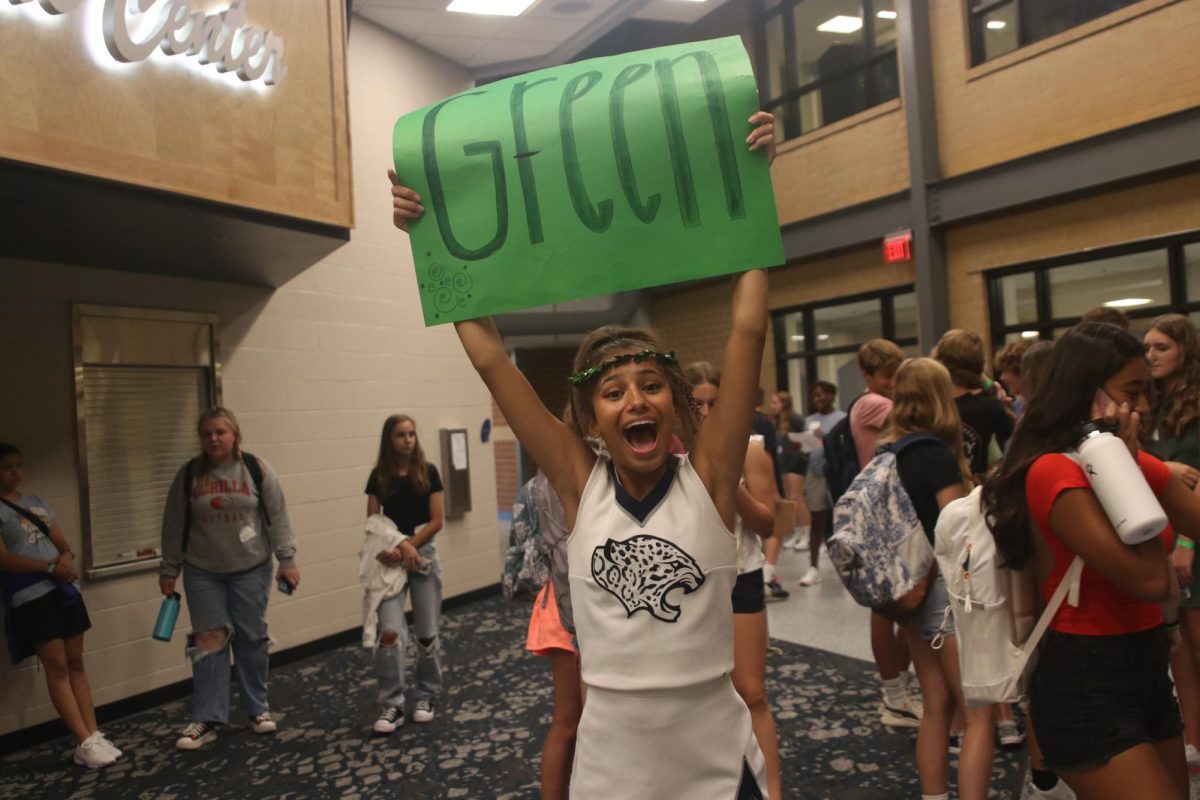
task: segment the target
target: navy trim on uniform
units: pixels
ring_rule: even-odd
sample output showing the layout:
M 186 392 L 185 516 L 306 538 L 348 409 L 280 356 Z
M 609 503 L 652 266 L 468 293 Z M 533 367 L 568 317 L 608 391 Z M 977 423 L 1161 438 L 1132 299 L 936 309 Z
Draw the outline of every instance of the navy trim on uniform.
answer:
M 763 794 L 753 773 L 746 759 L 743 759 L 743 770 L 741 780 L 735 800 L 763 800 Z
M 667 461 L 665 473 L 651 491 L 641 500 L 634 499 L 621 484 L 611 460 L 607 461 L 606 465 L 615 488 L 615 494 L 618 505 L 622 508 L 642 526 L 666 497 L 677 472 L 679 462 L 677 457 L 670 455 Z

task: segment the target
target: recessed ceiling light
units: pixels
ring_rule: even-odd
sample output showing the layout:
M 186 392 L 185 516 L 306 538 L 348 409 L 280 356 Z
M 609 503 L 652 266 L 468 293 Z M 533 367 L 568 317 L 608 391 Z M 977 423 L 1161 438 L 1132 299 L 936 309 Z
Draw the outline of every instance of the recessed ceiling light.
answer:
M 1007 27 L 1007 23 L 1002 20 L 989 20 L 986 24 L 986 28 L 990 30 L 1001 30 Z
M 827 334 L 818 334 L 818 337 L 817 337 L 819 341 L 825 341 L 829 339 L 831 337 Z
M 837 33 L 844 34 L 856 32 L 862 28 L 863 23 L 861 17 L 855 17 L 842 15 L 838 15 L 817 26 L 816 30 L 823 32 Z
M 804 341 L 805 337 L 804 335 L 795 335 L 795 334 L 790 337 L 794 341 Z
M 897 19 L 898 15 L 896 11 L 890 10 L 882 10 L 877 13 L 877 17 L 883 19 L 887 19 L 892 20 Z
M 1021 337 L 1025 339 L 1033 339 L 1039 337 L 1039 331 L 1034 330 L 1021 331 Z
M 467 13 L 485 15 L 510 16 L 518 16 L 533 4 L 534 0 L 453 0 L 447 7 L 447 11 L 459 13 Z
M 1103 303 L 1104 307 L 1117 308 L 1123 308 L 1134 307 L 1151 304 L 1154 300 L 1147 298 L 1124 298 L 1108 301 Z

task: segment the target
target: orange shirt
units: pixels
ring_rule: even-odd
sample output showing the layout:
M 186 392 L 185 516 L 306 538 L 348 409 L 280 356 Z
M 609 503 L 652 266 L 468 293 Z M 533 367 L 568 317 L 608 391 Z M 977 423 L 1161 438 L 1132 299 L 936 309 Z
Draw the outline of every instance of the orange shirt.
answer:
M 1140 632 L 1164 623 L 1159 604 L 1138 600 L 1105 579 L 1085 564 L 1082 572 L 1078 608 L 1063 603 L 1049 627 L 1059 632 L 1087 635 L 1115 635 Z M 1055 563 L 1051 574 L 1042 587 L 1045 601 L 1051 597 L 1076 554 L 1054 533 L 1049 524 L 1049 515 L 1054 502 L 1063 491 L 1075 489 L 1090 489 L 1090 484 L 1081 467 L 1064 454 L 1045 454 L 1034 462 L 1027 475 L 1026 492 L 1031 518 L 1037 530 L 1050 547 Z M 1138 455 L 1138 464 L 1154 494 L 1160 495 L 1168 485 L 1170 473 L 1165 463 L 1141 450 Z M 1159 537 L 1168 553 L 1173 546 L 1174 534 L 1169 523 Z

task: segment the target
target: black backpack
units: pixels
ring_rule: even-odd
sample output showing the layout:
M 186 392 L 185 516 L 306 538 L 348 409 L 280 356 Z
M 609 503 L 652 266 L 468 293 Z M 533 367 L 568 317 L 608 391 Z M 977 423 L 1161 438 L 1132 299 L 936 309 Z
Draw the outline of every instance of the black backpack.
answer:
M 240 455 L 241 460 L 250 474 L 256 490 L 259 511 L 262 517 L 264 532 L 270 524 L 270 517 L 262 498 L 264 476 L 260 460 L 251 454 L 243 451 Z M 183 486 L 184 502 L 184 518 L 181 548 L 181 552 L 186 552 L 190 535 L 191 521 L 190 506 L 191 488 L 194 477 L 198 459 L 190 459 L 185 466 Z
M 824 462 L 824 472 L 831 498 L 834 503 L 845 493 L 861 469 L 858 459 L 856 445 L 852 435 L 850 422 L 852 409 L 858 398 L 854 398 L 847 410 L 846 416 L 842 419 L 823 437 Z

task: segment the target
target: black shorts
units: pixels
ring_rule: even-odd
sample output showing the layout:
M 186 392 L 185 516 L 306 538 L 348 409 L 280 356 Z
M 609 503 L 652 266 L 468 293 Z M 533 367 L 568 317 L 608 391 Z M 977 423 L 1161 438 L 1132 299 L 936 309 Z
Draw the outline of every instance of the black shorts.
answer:
M 57 639 L 66 639 L 80 635 L 92 626 L 82 596 L 77 597 L 74 603 L 62 607 L 59 602 L 59 593 L 54 591 L 19 606 L 11 611 L 14 626 L 19 635 L 24 639 L 31 651 L 38 645 Z
M 765 609 L 765 590 L 763 580 L 763 572 L 761 568 L 756 570 L 738 575 L 732 593 L 732 605 L 734 614 L 749 614 L 761 612 Z
M 1043 752 L 1046 769 L 1077 773 L 1105 765 L 1113 756 L 1140 744 L 1169 740 L 1182 734 L 1183 724 L 1168 673 L 1169 640 L 1164 628 L 1160 627 L 1148 631 L 1112 636 L 1089 636 L 1048 631 L 1041 644 L 1030 687 L 1032 720 L 1037 738 Z

